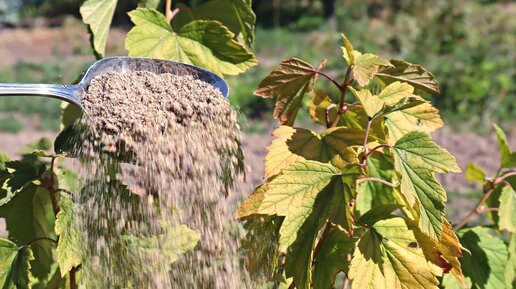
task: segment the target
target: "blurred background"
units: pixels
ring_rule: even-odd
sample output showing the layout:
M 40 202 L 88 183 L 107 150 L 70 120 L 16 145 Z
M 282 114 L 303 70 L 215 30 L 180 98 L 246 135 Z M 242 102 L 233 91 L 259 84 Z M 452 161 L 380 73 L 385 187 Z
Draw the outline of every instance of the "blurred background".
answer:
M 378 54 L 388 59 L 399 58 L 423 65 L 435 74 L 441 85 L 441 95 L 424 95 L 440 109 L 447 126 L 433 135 L 436 141 L 454 154 L 462 168 L 472 160 L 491 173 L 498 165 L 497 145 L 491 125 L 496 122 L 507 131 L 510 145 L 516 149 L 516 1 L 500 0 L 254 0 L 253 6 L 257 19 L 255 50 L 261 64 L 243 75 L 228 78 L 231 88 L 230 100 L 240 113 L 242 127 L 246 135 L 246 157 L 256 183 L 262 176 L 264 148 L 270 141 L 270 133 L 275 125 L 271 118 L 272 102 L 251 95 L 261 79 L 284 58 L 299 57 L 315 65 L 327 57 L 329 73 L 337 77 L 345 72 L 345 63 L 342 57 L 340 32 L 345 33 L 357 50 Z M 0 82 L 73 83 L 85 68 L 95 61 L 90 48 L 87 30 L 80 20 L 79 8 L 84 0 L 0 0 Z M 18 148 L 43 136 L 55 137 L 59 129 L 60 117 L 60 102 L 44 98 L 2 97 L 0 101 L 0 149 L 14 156 Z M 131 25 L 126 12 L 137 7 L 137 0 L 119 1 L 108 41 L 107 55 L 125 55 L 124 38 Z M 477 199 L 479 189 L 459 175 L 448 175 L 440 178 L 448 190 L 461 197 L 449 198 L 457 214 L 462 202 L 472 196 Z M 199 0 L 179 1 L 195 7 L 204 1 Z M 305 113 L 300 115 L 300 123 L 309 123 L 309 116 Z

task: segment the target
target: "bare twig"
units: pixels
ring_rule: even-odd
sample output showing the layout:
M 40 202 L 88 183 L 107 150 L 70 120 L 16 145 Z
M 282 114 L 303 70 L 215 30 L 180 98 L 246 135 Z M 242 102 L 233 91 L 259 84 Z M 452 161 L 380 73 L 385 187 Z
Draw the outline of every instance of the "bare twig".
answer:
M 382 179 L 370 177 L 365 177 L 367 178 L 362 178 L 357 180 L 357 184 L 360 184 L 367 181 L 373 181 L 382 183 L 390 187 L 395 188 L 396 188 L 396 184 L 395 186 L 394 184 Z

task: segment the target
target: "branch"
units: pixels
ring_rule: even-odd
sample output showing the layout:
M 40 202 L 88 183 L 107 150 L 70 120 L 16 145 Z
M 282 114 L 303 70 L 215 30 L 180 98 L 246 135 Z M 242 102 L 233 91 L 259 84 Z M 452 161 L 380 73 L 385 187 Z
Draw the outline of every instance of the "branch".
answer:
M 516 175 L 516 172 L 509 172 L 505 174 L 494 179 L 492 185 L 488 188 L 487 186 L 488 182 L 484 182 L 483 189 L 483 195 L 477 204 L 470 213 L 459 222 L 452 230 L 456 232 L 464 226 L 472 219 L 478 215 L 485 212 L 489 211 L 493 211 L 497 208 L 490 208 L 486 209 L 483 204 L 491 195 L 495 189 L 497 185 L 501 183 L 505 183 L 505 185 L 511 185 L 504 180 L 507 178 Z
M 366 158 L 373 154 L 373 153 L 379 149 L 384 147 L 388 148 L 392 148 L 392 145 L 388 144 L 381 144 L 377 146 L 372 149 L 366 154 L 363 156 Z
M 333 103 L 329 105 L 325 110 L 326 124 L 327 128 L 330 128 L 332 124 L 330 117 L 329 111 L 334 107 L 337 106 Z
M 70 289 L 77 289 L 76 274 L 79 269 L 80 271 L 81 265 L 72 268 L 69 273 L 70 277 Z
M 329 80 L 341 91 L 345 88 L 339 84 L 334 78 L 323 72 L 317 69 L 313 71 L 317 72 L 316 73 L 324 77 Z
M 280 263 L 278 267 L 278 275 L 282 275 L 283 273 L 286 260 L 286 256 L 284 253 L 281 257 Z M 276 281 L 278 282 L 275 282 L 272 288 L 273 289 L 278 289 L 280 285 L 280 281 Z
M 345 79 L 342 85 L 340 85 L 336 84 L 340 87 L 341 94 L 339 102 L 339 110 L 337 116 L 333 122 L 332 123 L 330 127 L 334 127 L 339 123 L 341 116 L 341 114 L 346 112 L 351 106 L 350 107 L 346 106 L 345 101 L 345 97 L 347 90 L 349 86 L 353 81 L 353 79 L 350 79 L 351 72 L 351 68 L 349 66 L 346 72 L 346 74 Z
M 331 225 L 329 221 L 326 222 L 322 235 L 315 247 L 313 253 L 312 262 L 312 266 L 314 266 L 316 258 L 324 242 L 328 236 L 329 233 L 331 228 Z
M 357 180 L 357 185 L 367 181 L 373 181 L 382 183 L 390 187 L 394 188 L 398 187 L 392 183 L 382 179 L 370 177 L 365 177 L 367 178 L 362 178 Z

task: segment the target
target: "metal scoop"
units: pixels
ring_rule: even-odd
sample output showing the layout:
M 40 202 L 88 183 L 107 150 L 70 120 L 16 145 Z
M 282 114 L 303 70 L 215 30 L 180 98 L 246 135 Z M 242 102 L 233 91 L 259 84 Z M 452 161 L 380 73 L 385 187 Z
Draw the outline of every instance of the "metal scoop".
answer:
M 181 76 L 192 76 L 196 79 L 206 82 L 219 89 L 224 97 L 227 98 L 229 91 L 227 83 L 220 77 L 212 72 L 195 66 L 173 61 L 160 59 L 146 58 L 120 57 L 109 57 L 96 62 L 88 69 L 79 83 L 74 85 L 44 84 L 29 84 L 7 83 L 0 83 L 0 96 L 13 95 L 35 95 L 52 97 L 72 103 L 78 106 L 83 110 L 83 96 L 87 89 L 91 80 L 99 75 L 111 72 L 127 73 L 137 71 L 148 71 L 157 74 L 169 73 Z

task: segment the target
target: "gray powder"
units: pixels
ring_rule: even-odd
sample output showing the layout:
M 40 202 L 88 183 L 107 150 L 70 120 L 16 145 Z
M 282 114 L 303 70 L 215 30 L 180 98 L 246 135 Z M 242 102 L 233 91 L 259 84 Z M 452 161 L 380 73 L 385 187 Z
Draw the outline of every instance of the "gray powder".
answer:
M 78 197 L 78 201 L 84 209 L 77 223 L 88 245 L 83 256 L 83 268 L 86 288 L 139 288 L 160 289 L 179 288 L 234 289 L 249 288 L 246 274 L 241 267 L 239 253 L 239 232 L 225 197 L 230 193 L 235 179 L 242 172 L 241 136 L 234 111 L 218 90 L 205 82 L 189 77 L 143 72 L 134 72 L 125 74 L 115 73 L 101 75 L 92 80 L 84 98 L 85 120 L 91 130 L 85 133 L 77 149 L 84 162 L 84 182 L 89 184 Z M 185 226 L 200 236 L 193 251 L 178 255 L 173 263 L 167 249 L 171 241 L 189 239 L 179 233 L 166 232 Z M 137 247 L 126 242 L 127 238 L 134 240 L 140 238 L 153 238 L 153 248 Z M 121 161 L 123 155 L 131 155 L 130 164 Z

